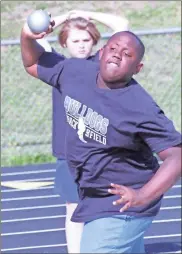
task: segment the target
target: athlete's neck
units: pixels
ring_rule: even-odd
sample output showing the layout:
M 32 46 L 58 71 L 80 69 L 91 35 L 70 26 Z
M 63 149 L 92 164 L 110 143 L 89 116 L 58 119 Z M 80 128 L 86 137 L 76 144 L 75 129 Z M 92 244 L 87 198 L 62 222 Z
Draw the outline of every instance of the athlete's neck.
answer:
M 111 82 L 105 82 L 101 76 L 99 72 L 97 80 L 97 86 L 102 89 L 117 89 L 126 87 L 128 83 L 129 83 L 131 79 L 127 81 L 123 81 Z

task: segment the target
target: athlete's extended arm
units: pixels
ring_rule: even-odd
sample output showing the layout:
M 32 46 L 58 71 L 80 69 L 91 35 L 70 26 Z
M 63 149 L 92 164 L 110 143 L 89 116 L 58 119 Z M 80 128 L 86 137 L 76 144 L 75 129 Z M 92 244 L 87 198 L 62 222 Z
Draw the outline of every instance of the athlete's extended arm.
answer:
M 129 29 L 129 21 L 123 16 L 119 16 L 111 14 L 99 12 L 84 11 L 80 10 L 70 11 L 70 17 L 77 17 L 82 16 L 80 17 L 86 18 L 90 20 L 94 20 L 99 22 L 112 29 L 114 33 L 118 32 L 119 31 L 124 31 Z
M 51 24 L 47 32 L 45 32 L 38 34 L 33 34 L 30 30 L 26 22 L 22 29 L 20 41 L 22 59 L 25 70 L 31 75 L 37 78 L 37 64 L 39 57 L 43 54 L 45 50 L 36 40 L 39 39 L 43 38 L 45 35 L 53 31 L 52 26 Z

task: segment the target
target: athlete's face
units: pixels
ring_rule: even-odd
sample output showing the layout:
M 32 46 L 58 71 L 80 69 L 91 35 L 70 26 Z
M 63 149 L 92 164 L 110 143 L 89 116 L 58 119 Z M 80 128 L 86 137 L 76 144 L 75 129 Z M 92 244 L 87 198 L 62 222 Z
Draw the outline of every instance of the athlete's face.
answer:
M 93 46 L 93 40 L 89 33 L 85 30 L 75 29 L 71 29 L 69 32 L 68 37 L 66 42 L 66 46 L 68 50 L 71 57 L 82 58 L 86 58 L 91 55 L 91 53 Z
M 103 50 L 102 55 L 100 61 L 100 73 L 102 77 L 105 82 L 113 83 L 119 81 L 126 81 L 130 79 L 133 75 L 138 73 L 143 65 L 140 61 L 140 56 L 139 52 L 140 48 L 138 42 L 134 37 L 129 34 L 122 32 L 124 33 L 119 33 L 113 36 L 107 43 Z

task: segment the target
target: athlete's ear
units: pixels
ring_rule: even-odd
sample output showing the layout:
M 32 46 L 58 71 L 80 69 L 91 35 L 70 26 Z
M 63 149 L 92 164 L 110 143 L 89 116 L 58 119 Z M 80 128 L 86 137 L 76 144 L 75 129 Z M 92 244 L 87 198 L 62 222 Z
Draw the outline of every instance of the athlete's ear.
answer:
M 143 68 L 144 65 L 141 61 L 136 67 L 136 69 L 134 75 L 138 74 Z
M 104 47 L 100 49 L 99 52 L 99 61 L 101 59 L 104 49 Z

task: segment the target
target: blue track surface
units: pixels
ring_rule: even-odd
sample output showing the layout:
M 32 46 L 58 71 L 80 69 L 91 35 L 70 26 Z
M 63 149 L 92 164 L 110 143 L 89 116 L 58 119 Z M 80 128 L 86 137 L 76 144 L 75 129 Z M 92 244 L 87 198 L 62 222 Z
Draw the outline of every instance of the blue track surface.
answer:
M 66 246 L 64 222 L 65 220 L 65 205 L 62 199 L 54 193 L 53 185 L 42 187 L 38 189 L 30 190 L 19 190 L 5 187 L 1 187 L 1 243 L 1 253 L 67 253 Z M 181 181 L 178 181 L 175 186 L 166 193 L 160 212 L 145 236 L 145 245 L 148 253 L 180 253 L 181 247 Z M 2 168 L 1 181 L 18 181 L 16 180 L 37 181 L 45 182 L 48 181 L 54 181 L 55 171 L 55 164 L 48 164 L 44 165 L 28 166 L 22 167 L 6 168 Z

